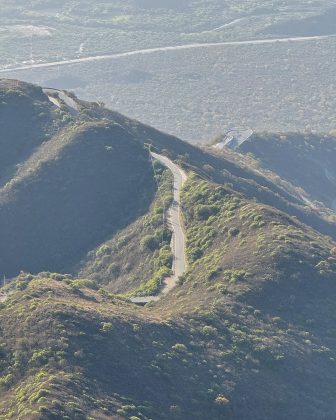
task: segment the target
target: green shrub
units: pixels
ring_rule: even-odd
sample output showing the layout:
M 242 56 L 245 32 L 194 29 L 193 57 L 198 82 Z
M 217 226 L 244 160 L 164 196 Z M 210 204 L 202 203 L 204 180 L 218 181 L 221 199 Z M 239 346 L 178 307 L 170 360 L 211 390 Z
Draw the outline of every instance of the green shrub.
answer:
M 170 246 L 168 244 L 160 249 L 159 256 L 159 264 L 168 268 L 171 268 L 172 266 L 173 261 L 173 257 Z
M 197 205 L 195 209 L 195 215 L 198 220 L 207 220 L 210 216 L 215 215 L 219 212 L 220 208 L 218 206 L 212 205 Z
M 13 379 L 13 375 L 9 373 L 9 374 L 0 377 L 0 386 L 2 386 L 6 387 L 12 383 Z
M 181 286 L 185 283 L 186 279 L 187 279 L 185 275 L 181 275 L 178 279 L 177 281 L 177 285 L 180 286 Z
M 179 343 L 176 343 L 176 344 L 172 346 L 172 350 L 174 350 L 180 352 L 185 352 L 187 351 L 187 347 L 183 344 Z
M 99 257 L 106 255 L 109 255 L 111 253 L 111 249 L 108 245 L 104 244 L 106 245 L 102 245 L 96 252 L 96 256 Z
M 112 331 L 113 329 L 113 324 L 110 322 L 102 322 L 101 325 L 101 330 L 104 332 Z
M 193 247 L 195 248 L 187 249 L 187 252 L 188 258 L 190 262 L 194 262 L 200 258 L 202 257 L 203 253 L 201 249 L 202 248 L 197 247 Z
M 228 230 L 228 234 L 230 237 L 234 237 L 238 235 L 240 231 L 239 228 L 235 227 L 233 227 Z
M 250 275 L 244 270 L 225 270 L 223 274 L 223 276 L 224 280 L 230 283 L 235 283 L 235 282 L 244 280 Z
M 160 241 L 160 239 L 155 235 L 147 235 L 142 239 L 141 243 L 141 247 L 144 249 L 147 249 L 151 251 L 156 251 L 154 250 L 159 249 Z
M 203 335 L 207 336 L 208 337 L 216 337 L 218 335 L 218 331 L 215 327 L 207 325 L 203 327 L 201 331 Z
M 141 285 L 137 290 L 132 293 L 132 295 L 137 296 L 149 296 L 158 294 L 162 285 L 163 280 L 171 275 L 171 271 L 168 267 L 163 267 L 157 271 L 150 280 L 149 280 Z
M 79 279 L 72 281 L 72 282 L 70 286 L 75 289 L 88 288 L 88 289 L 97 290 L 99 289 L 99 286 L 96 281 L 89 279 Z
M 26 289 L 28 286 L 29 282 L 23 281 L 17 281 L 16 284 L 16 288 L 21 291 Z
M 214 268 L 209 271 L 207 275 L 207 280 L 210 281 L 215 279 L 220 273 L 222 269 L 217 267 L 218 268 Z
M 34 351 L 31 357 L 29 362 L 30 364 L 40 366 L 47 363 L 49 359 L 53 354 L 51 349 L 49 348 L 46 348 L 42 349 L 38 349 Z

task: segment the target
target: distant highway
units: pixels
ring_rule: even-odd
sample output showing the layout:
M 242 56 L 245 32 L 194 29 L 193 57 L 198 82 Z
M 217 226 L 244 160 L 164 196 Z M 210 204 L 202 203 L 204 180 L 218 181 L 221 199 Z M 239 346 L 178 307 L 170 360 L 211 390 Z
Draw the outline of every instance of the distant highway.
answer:
M 265 39 L 221 42 L 215 43 L 198 43 L 145 49 L 136 50 L 128 52 L 110 54 L 85 57 L 59 61 L 39 63 L 34 63 L 10 68 L 1 68 L 0 73 L 8 73 L 21 71 L 25 70 L 49 68 L 70 65 L 92 62 L 115 59 L 130 57 L 140 55 L 147 55 L 162 52 L 179 51 L 195 49 L 220 47 L 231 46 L 254 45 L 258 45 L 279 43 L 300 42 L 304 42 L 327 39 L 330 38 L 336 38 L 336 33 L 335 35 L 315 36 Z

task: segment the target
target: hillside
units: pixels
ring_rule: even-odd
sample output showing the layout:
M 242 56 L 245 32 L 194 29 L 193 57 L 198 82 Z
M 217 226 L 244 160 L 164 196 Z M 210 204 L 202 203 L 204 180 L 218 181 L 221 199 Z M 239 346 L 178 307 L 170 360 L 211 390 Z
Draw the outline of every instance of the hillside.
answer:
M 157 192 L 155 199 L 147 213 L 125 228 L 121 230 L 114 236 L 87 254 L 75 272 L 81 277 L 93 279 L 114 293 L 148 295 L 157 293 L 159 288 L 158 282 L 161 277 L 160 267 L 164 268 L 163 273 L 167 273 L 172 264 L 172 255 L 169 245 L 171 238 L 171 233 L 163 220 L 163 215 L 172 199 L 171 190 L 171 177 L 167 170 L 159 174 L 160 192 Z
M 61 115 L 54 110 L 48 99 L 43 93 L 41 88 L 32 85 L 19 83 L 18 81 L 0 79 L 0 146 L 1 150 L 0 159 L 0 185 L 4 182 L 4 178 L 12 175 L 16 165 L 21 163 L 30 155 L 33 150 L 52 137 L 55 133 L 58 127 L 62 127 L 62 122 Z M 18 125 L 18 118 L 20 122 Z
M 0 190 L 0 227 L 2 240 L 0 247 L 0 276 L 12 277 L 24 270 L 34 273 L 45 270 L 58 271 L 67 270 L 83 256 L 91 248 L 133 220 L 148 208 L 154 191 L 154 182 L 148 152 L 123 128 L 116 124 L 79 119 L 74 120 L 67 115 L 69 123 L 49 140 L 33 148 L 28 139 L 18 133 L 13 137 L 14 127 L 21 116 L 21 90 L 17 89 L 18 107 L 9 107 L 2 120 L 6 120 L 10 127 L 2 138 L 4 150 L 13 143 L 22 142 L 30 156 L 18 168 L 12 177 Z M 50 102 L 45 95 L 41 94 L 48 108 Z M 53 126 L 55 120 L 51 120 L 48 127 Z M 25 91 L 30 86 L 22 85 Z M 7 113 L 12 118 L 6 119 Z M 42 137 L 44 132 L 38 132 Z M 28 127 L 22 127 L 28 131 Z
M 7 418 L 78 418 L 174 418 L 248 419 L 265 412 L 265 418 L 284 419 L 292 416 L 301 419 L 331 418 L 335 408 L 331 390 L 335 387 L 334 340 L 336 259 L 331 254 L 332 242 L 291 218 L 272 209 L 246 200 L 229 189 L 205 181 L 194 174 L 186 186 L 183 198 L 187 227 L 190 270 L 175 291 L 158 303 L 143 309 L 122 301 L 102 290 L 93 282 L 45 273 L 36 278 L 23 274 L 16 280 L 18 291 L 10 296 L 0 311 L 2 330 L 2 384 L 1 413 Z M 210 205 L 203 205 L 205 197 Z
M 326 204 L 307 200 L 310 174 L 306 166 L 311 156 L 308 145 L 287 141 L 293 160 L 304 167 L 302 185 L 298 185 L 293 168 L 281 177 L 280 170 L 286 159 L 283 146 L 272 144 L 284 153 L 278 169 L 271 166 L 273 149 L 263 148 L 265 164 L 248 154 L 228 150 L 218 151 L 211 147 L 198 148 L 96 104 L 75 99 L 80 107 L 77 115 L 71 115 L 64 109 L 51 108 L 52 113 L 68 115 L 62 127 L 45 142 L 30 148 L 29 154 L 0 191 L 0 231 L 3 239 L 0 246 L 0 271 L 16 277 L 3 288 L 0 300 L 0 419 L 123 419 L 138 420 L 161 419 L 238 420 L 263 419 L 282 420 L 294 418 L 300 420 L 332 419 L 336 410 L 334 391 L 336 384 L 335 322 L 336 270 L 336 215 Z M 163 271 L 168 276 L 172 267 L 171 228 L 163 216 L 172 202 L 172 173 L 157 162 L 150 162 L 147 145 L 157 152 L 168 157 L 187 172 L 188 177 L 181 194 L 182 217 L 186 235 L 188 268 L 174 289 L 157 301 L 141 307 L 130 302 L 129 296 L 159 294 Z M 317 147 L 320 166 L 323 156 L 330 155 L 330 163 L 334 162 L 335 150 L 328 146 L 328 153 Z M 317 177 L 316 191 L 323 188 L 323 177 Z M 18 84 L 20 90 L 39 89 L 30 85 Z
M 308 198 L 321 202 L 331 209 L 336 210 L 336 175 L 335 171 L 336 163 L 336 140 L 335 136 L 329 135 L 290 133 L 277 134 L 266 133 L 254 135 L 240 147 L 240 151 L 244 153 L 250 153 L 257 159 L 262 167 L 271 170 L 282 178 L 303 189 L 308 194 Z

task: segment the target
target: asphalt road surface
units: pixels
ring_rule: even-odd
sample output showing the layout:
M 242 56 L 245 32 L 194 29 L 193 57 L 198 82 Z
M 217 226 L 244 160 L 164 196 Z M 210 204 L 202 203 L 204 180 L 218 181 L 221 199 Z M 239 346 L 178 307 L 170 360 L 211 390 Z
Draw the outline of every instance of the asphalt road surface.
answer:
M 151 152 L 152 157 L 166 167 L 171 171 L 174 179 L 173 186 L 173 200 L 168 210 L 167 214 L 169 226 L 172 232 L 172 237 L 171 246 L 173 257 L 172 275 L 163 281 L 163 288 L 158 296 L 135 297 L 130 300 L 134 303 L 143 304 L 153 301 L 157 301 L 175 287 L 178 280 L 185 272 L 187 267 L 186 250 L 186 240 L 181 211 L 180 196 L 183 185 L 187 179 L 186 173 L 177 165 L 167 157 L 156 153 Z M 56 106 L 60 107 L 62 102 L 66 104 L 70 112 L 76 114 L 78 111 L 78 106 L 75 100 L 68 96 L 65 92 L 53 89 L 43 89 L 44 93 L 48 96 L 49 100 Z
M 187 179 L 186 173 L 177 165 L 165 156 L 154 153 L 151 153 L 153 157 L 172 172 L 174 180 L 173 189 L 173 200 L 168 211 L 168 222 L 173 234 L 172 235 L 171 247 L 173 256 L 172 276 L 164 280 L 164 286 L 158 296 L 135 297 L 130 300 L 134 303 L 143 304 L 153 301 L 157 301 L 174 288 L 180 276 L 184 274 L 187 268 L 186 249 L 186 239 L 183 224 L 181 209 L 180 198 L 181 190 Z

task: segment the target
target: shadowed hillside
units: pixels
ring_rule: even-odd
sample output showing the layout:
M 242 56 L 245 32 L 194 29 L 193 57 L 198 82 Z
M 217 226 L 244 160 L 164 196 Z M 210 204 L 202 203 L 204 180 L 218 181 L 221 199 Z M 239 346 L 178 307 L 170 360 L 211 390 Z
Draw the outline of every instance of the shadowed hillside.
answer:
M 2 240 L 0 247 L 0 273 L 9 277 L 17 274 L 22 270 L 36 272 L 45 270 L 62 271 L 78 261 L 91 248 L 112 234 L 142 213 L 149 206 L 154 190 L 152 170 L 147 151 L 124 129 L 116 124 L 84 121 L 69 122 L 67 126 L 56 134 L 48 141 L 34 147 L 25 136 L 11 129 L 15 124 L 11 124 L 2 137 L 2 148 L 17 148 L 11 145 L 23 143 L 28 158 L 16 171 L 10 180 L 0 191 L 0 227 Z M 42 102 L 46 97 L 36 88 L 23 84 L 13 94 L 12 103 L 0 119 L 4 123 L 8 124 L 8 116 L 19 119 L 23 113 L 23 120 L 32 125 L 44 139 L 44 132 L 29 114 L 31 110 L 29 99 L 35 100 L 35 93 Z M 21 104 L 22 95 L 26 95 L 26 105 Z M 6 156 L 8 165 L 16 160 Z M 46 111 L 50 111 L 49 101 L 46 101 Z M 21 127 L 27 131 L 27 127 L 16 124 Z M 54 123 L 52 119 L 48 128 Z M 15 158 L 20 153 L 14 153 Z
M 94 104 L 79 101 L 79 113 L 72 118 L 65 109 L 49 108 L 56 116 L 49 127 L 62 115 L 63 122 L 48 140 L 30 148 L 20 165 L 10 162 L 12 170 L 0 192 L 0 273 L 9 276 L 22 272 L 0 290 L 0 419 L 56 419 L 203 420 L 297 419 L 302 420 L 333 419 L 336 409 L 334 394 L 336 383 L 335 303 L 336 299 L 336 215 L 323 204 L 309 200 L 317 197 L 324 177 L 319 173 L 324 157 L 332 171 L 335 154 L 333 139 L 314 143 L 298 134 L 274 141 L 259 136 L 246 143 L 257 158 L 229 150 L 217 151 L 210 147 L 198 148 Z M 132 304 L 126 297 L 139 294 L 149 295 L 161 292 L 162 273 L 169 275 L 172 264 L 171 229 L 163 217 L 172 201 L 172 173 L 155 161 L 156 181 L 145 144 L 169 157 L 189 175 L 181 194 L 182 217 L 185 230 L 187 269 L 169 293 L 143 307 Z M 38 88 L 18 84 L 28 96 Z M 323 199 L 327 205 L 330 184 Z M 311 182 L 315 173 L 316 185 Z
M 252 153 L 255 158 L 259 161 L 262 167 L 272 170 L 282 178 L 287 180 L 304 190 L 314 200 L 320 201 L 330 208 L 336 211 L 336 138 L 331 135 L 320 135 L 293 133 L 274 134 L 268 133 L 255 135 L 252 137 L 240 147 L 240 151 L 246 153 Z
M 8 80 L 0 79 L 0 146 L 1 150 L 0 157 L 0 184 L 4 182 L 4 177 L 11 175 L 14 169 L 13 166 L 20 163 L 30 155 L 33 150 L 49 139 L 56 132 L 57 128 L 64 124 L 61 117 L 60 113 L 53 109 L 52 105 L 43 93 L 41 88 L 33 85 L 23 83 L 13 80 Z

